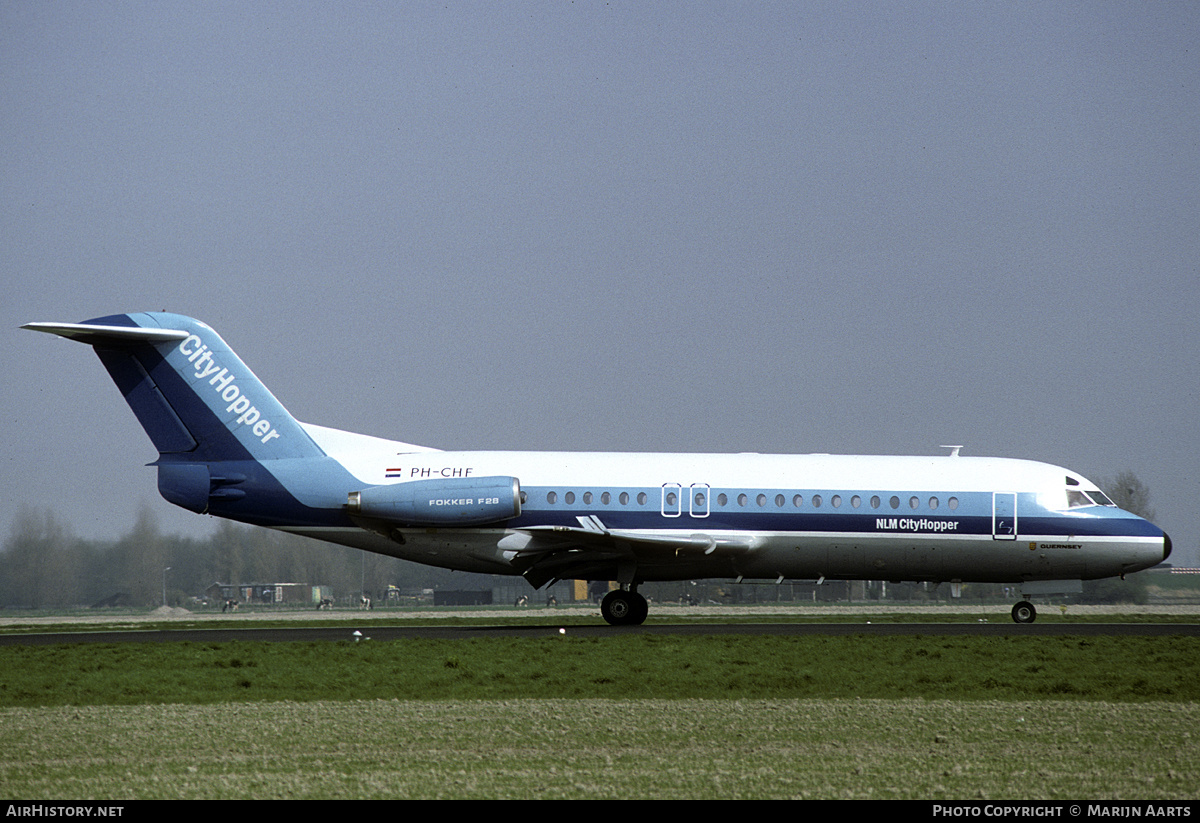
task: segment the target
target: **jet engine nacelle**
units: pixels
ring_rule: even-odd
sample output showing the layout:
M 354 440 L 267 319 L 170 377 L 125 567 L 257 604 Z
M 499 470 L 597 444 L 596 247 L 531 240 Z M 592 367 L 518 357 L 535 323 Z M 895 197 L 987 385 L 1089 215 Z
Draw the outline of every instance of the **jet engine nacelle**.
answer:
M 471 526 L 499 522 L 521 515 L 520 483 L 515 477 L 480 477 L 476 478 L 431 479 L 373 487 L 349 493 L 348 509 L 352 514 L 415 525 L 436 526 Z

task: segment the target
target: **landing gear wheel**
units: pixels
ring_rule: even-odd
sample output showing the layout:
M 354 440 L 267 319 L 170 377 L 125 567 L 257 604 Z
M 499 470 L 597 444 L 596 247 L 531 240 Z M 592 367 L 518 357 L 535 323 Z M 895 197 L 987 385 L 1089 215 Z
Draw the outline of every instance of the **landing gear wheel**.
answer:
M 611 625 L 639 625 L 644 622 L 648 613 L 648 604 L 644 597 L 637 593 L 618 589 L 610 592 L 605 596 L 601 604 L 601 610 L 603 618 Z
M 1037 614 L 1035 606 L 1031 603 L 1027 601 L 1017 602 L 1012 609 L 1012 619 L 1017 623 L 1021 624 L 1032 623 L 1035 621 Z
M 640 625 L 644 623 L 648 615 L 648 602 L 645 597 L 637 593 L 631 593 L 634 600 L 635 608 L 635 612 L 630 623 L 632 625 Z

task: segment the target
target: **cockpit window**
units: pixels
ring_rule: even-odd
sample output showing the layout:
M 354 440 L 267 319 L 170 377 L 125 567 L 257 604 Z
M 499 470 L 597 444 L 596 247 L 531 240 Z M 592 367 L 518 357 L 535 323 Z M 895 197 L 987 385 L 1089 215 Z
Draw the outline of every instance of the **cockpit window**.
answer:
M 1098 490 L 1089 490 L 1085 493 L 1076 489 L 1067 489 L 1068 508 L 1072 508 L 1085 506 L 1098 505 L 1113 507 L 1117 506 L 1108 497 Z

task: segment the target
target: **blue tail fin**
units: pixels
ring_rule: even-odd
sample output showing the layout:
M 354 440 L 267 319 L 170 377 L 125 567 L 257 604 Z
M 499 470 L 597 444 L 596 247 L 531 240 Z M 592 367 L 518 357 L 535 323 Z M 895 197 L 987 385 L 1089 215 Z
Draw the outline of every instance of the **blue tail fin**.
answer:
M 135 313 L 93 319 L 80 324 L 32 323 L 24 328 L 52 333 L 92 345 L 162 457 L 177 460 L 212 462 L 323 456 L 322 450 L 214 330 L 202 322 L 176 314 L 158 313 Z
M 187 509 L 268 526 L 306 524 L 345 525 L 346 490 L 361 484 L 316 444 L 304 426 L 296 421 L 223 340 L 206 324 L 181 315 L 164 313 L 135 313 L 98 318 L 82 323 L 30 323 L 23 328 L 55 334 L 92 346 L 158 451 L 158 489 L 166 500 Z

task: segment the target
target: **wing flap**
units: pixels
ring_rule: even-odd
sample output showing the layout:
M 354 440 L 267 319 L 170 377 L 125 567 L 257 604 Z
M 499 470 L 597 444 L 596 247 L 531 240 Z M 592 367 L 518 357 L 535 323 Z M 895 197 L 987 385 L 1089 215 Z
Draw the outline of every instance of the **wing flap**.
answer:
M 701 533 L 664 535 L 605 529 L 596 518 L 581 519 L 586 527 L 546 526 L 520 529 L 501 540 L 498 547 L 509 552 L 509 560 L 536 589 L 555 579 L 603 577 L 604 571 L 622 563 L 636 563 L 640 560 L 659 561 L 682 553 L 740 555 L 752 552 L 762 543 L 762 539 L 750 534 Z
M 625 546 L 636 555 L 640 552 L 664 552 L 697 551 L 705 554 L 722 553 L 747 553 L 762 544 L 762 538 L 747 534 L 701 533 L 649 534 L 642 532 L 558 526 L 546 526 L 521 529 L 540 542 L 548 545 L 552 543 L 577 545 L 583 548 L 599 548 Z

